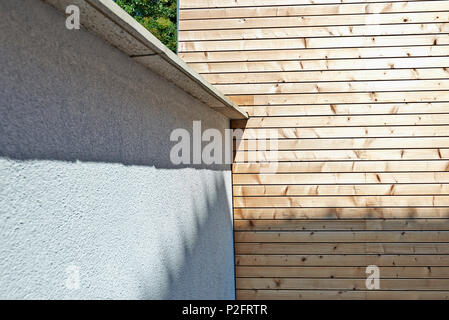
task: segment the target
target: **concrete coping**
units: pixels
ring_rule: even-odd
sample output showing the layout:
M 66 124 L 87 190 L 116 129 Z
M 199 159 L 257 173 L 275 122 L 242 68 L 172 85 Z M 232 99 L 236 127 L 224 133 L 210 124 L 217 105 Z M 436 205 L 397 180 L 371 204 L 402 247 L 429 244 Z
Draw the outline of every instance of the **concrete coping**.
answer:
M 239 108 L 236 104 L 226 97 L 170 50 L 145 28 L 127 13 L 112 0 L 43 0 L 65 14 L 66 8 L 70 5 L 78 6 L 80 10 L 80 21 L 82 26 L 94 33 L 135 60 L 173 83 L 177 86 L 198 99 L 213 109 L 232 119 L 245 119 L 249 116 Z

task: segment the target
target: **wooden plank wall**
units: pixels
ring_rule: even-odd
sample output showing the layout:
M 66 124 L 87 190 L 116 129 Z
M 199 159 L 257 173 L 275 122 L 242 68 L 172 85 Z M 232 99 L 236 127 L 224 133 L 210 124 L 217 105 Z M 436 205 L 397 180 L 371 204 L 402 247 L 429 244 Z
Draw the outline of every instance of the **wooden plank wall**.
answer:
M 245 128 L 244 138 L 247 142 L 277 133 L 279 153 L 274 155 L 265 154 L 264 162 L 244 162 L 258 152 L 249 143 L 238 143 L 233 168 L 237 299 L 449 299 L 449 1 L 319 0 L 180 0 L 179 55 L 207 79 L 250 114 L 249 121 L 233 121 L 234 128 Z M 380 290 L 370 291 L 365 287 L 366 267 L 372 264 L 379 266 L 381 275 Z M 281 161 L 274 172 L 259 171 L 277 160 Z

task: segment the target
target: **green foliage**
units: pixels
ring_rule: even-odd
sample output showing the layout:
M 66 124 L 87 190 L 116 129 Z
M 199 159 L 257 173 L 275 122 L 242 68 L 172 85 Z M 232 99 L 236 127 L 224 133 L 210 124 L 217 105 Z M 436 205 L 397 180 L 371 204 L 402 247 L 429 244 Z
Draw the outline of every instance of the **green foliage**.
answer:
M 116 0 L 116 3 L 123 8 L 126 12 L 132 16 L 154 35 L 172 51 L 176 52 L 177 38 L 177 29 L 176 25 L 177 11 L 177 0 Z

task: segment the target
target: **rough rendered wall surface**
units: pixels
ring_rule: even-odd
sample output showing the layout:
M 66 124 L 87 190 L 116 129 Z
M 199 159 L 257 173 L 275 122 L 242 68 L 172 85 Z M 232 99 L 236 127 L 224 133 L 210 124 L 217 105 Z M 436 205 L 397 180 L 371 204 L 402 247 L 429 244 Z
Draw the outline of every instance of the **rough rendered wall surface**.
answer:
M 234 272 L 231 209 L 231 179 L 229 166 L 173 166 L 169 160 L 170 132 L 176 128 L 192 129 L 192 120 L 202 120 L 203 128 L 217 128 L 222 131 L 230 125 L 228 120 L 86 31 L 65 29 L 65 17 L 42 1 L 0 1 L 0 271 L 0 298 L 101 298 L 142 299 L 166 298 L 199 299 L 234 298 Z M 79 267 L 80 289 L 67 289 L 66 283 L 70 266 Z

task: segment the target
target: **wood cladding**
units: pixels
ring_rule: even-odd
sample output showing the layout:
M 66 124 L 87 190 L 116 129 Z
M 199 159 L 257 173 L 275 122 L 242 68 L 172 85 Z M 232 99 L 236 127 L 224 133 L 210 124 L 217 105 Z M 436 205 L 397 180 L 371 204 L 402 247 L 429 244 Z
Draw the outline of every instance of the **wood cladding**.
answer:
M 237 299 L 449 299 L 449 1 L 320 0 L 180 0 L 179 56 L 250 115 L 248 121 L 232 121 L 233 128 L 243 130 L 243 135 L 234 144 L 233 180 Z M 377 265 L 380 269 L 380 290 L 368 290 L 365 285 L 367 265 Z M 275 142 L 261 147 L 260 140 L 267 138 Z

